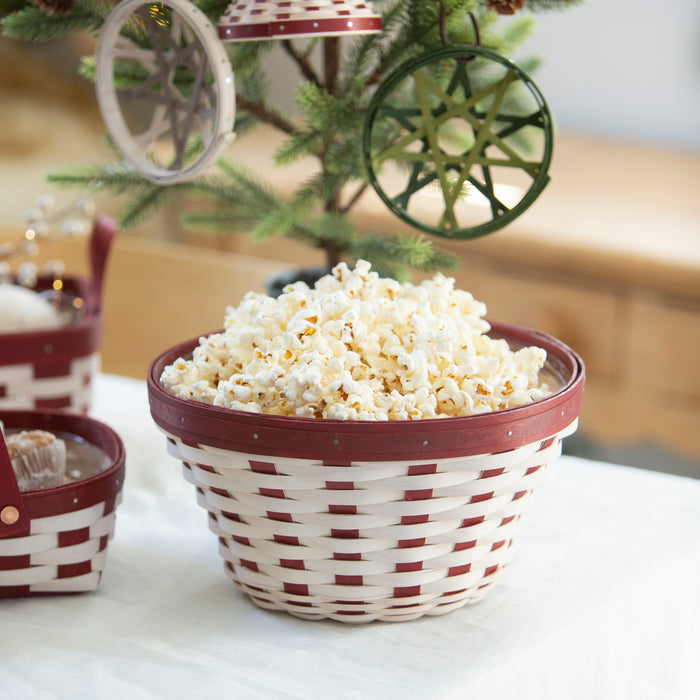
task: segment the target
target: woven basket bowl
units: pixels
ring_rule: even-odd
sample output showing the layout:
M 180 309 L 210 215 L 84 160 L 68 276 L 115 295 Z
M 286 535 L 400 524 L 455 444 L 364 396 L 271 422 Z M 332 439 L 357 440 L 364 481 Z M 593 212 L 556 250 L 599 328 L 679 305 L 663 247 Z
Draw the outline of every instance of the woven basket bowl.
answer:
M 91 236 L 89 256 L 92 273 L 91 279 L 70 276 L 63 279 L 63 288 L 66 293 L 80 298 L 85 302 L 79 321 L 57 328 L 0 334 L 0 409 L 51 409 L 58 408 L 74 412 L 87 412 L 91 405 L 92 392 L 91 387 L 92 378 L 99 369 L 99 351 L 102 329 L 102 308 L 101 299 L 103 279 L 110 246 L 116 229 L 113 220 L 103 216 L 98 218 Z M 41 276 L 35 289 L 40 292 L 51 289 L 53 278 Z
M 116 508 L 121 499 L 125 468 L 125 453 L 121 439 L 110 427 L 86 416 L 60 411 L 0 411 L 0 418 L 6 429 L 35 429 L 67 433 L 80 437 L 102 449 L 108 456 L 111 464 L 105 470 L 91 477 L 57 487 L 19 492 L 4 441 L 0 440 L 0 598 L 20 597 L 89 591 L 98 587 L 105 564 L 108 540 L 113 536 Z
M 376 33 L 382 30 L 382 18 L 374 9 L 368 0 L 297 0 L 293 2 L 286 0 L 255 0 L 251 2 L 231 2 L 219 20 L 218 29 L 220 38 L 224 41 L 296 38 L 326 36 L 344 36 L 358 34 Z
M 486 414 L 419 421 L 339 421 L 252 414 L 180 399 L 170 394 L 158 383 L 163 368 L 179 357 L 187 357 L 198 342 L 193 340 L 168 350 L 152 363 L 147 380 L 152 418 L 167 437 L 168 451 L 183 462 L 185 478 L 195 485 L 199 504 L 208 511 L 210 528 L 217 536 L 226 574 L 258 605 L 309 619 L 330 618 L 347 622 L 396 621 L 446 613 L 481 598 L 500 578 L 513 553 L 513 541 L 546 464 L 560 454 L 562 437 L 575 431 L 583 395 L 584 367 L 580 358 L 560 341 L 539 332 L 493 323 L 490 336 L 507 338 L 512 348 L 536 344 L 548 352 L 547 370 L 562 380 L 560 391 L 529 405 Z

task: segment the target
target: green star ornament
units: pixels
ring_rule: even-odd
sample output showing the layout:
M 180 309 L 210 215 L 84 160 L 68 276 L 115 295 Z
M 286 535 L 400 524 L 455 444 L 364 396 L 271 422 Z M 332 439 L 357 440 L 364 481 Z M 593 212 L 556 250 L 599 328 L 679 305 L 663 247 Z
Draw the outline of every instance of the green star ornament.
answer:
M 549 180 L 548 171 L 553 147 L 552 120 L 546 103 L 536 86 L 518 66 L 496 53 L 479 46 L 450 45 L 430 51 L 401 65 L 378 89 L 369 105 L 364 131 L 364 157 L 370 183 L 387 206 L 403 220 L 428 233 L 458 239 L 478 237 L 502 228 L 523 213 L 535 201 Z

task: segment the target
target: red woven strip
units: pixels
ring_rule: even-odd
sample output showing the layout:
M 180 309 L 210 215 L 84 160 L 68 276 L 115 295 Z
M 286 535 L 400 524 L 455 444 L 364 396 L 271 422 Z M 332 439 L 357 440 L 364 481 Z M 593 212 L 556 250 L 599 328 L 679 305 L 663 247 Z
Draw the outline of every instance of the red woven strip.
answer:
M 488 478 L 500 475 L 505 472 L 505 468 L 494 468 L 496 469 L 485 470 L 481 472 L 480 478 Z
M 287 568 L 299 570 L 305 570 L 305 565 L 304 560 L 296 559 L 280 559 L 280 566 Z
M 462 523 L 461 528 L 467 528 L 472 526 L 480 524 L 484 522 L 485 516 L 478 516 L 476 517 L 463 519 Z
M 359 529 L 351 529 L 347 530 L 339 529 L 335 529 L 331 528 L 331 536 L 335 538 L 342 539 L 359 539 Z
M 98 551 L 102 551 L 106 549 L 108 545 L 109 541 L 110 538 L 108 534 L 104 534 L 106 535 L 101 536 Z
M 528 475 L 532 473 L 537 472 L 540 468 L 541 470 L 542 465 L 537 465 L 539 466 L 535 466 L 528 468 L 526 472 L 525 471 L 525 475 Z
M 426 538 L 415 538 L 411 539 L 399 540 L 397 544 L 398 548 L 402 549 L 405 548 L 409 548 L 420 547 L 424 546 L 426 542 Z
M 477 494 L 471 497 L 469 503 L 476 503 L 483 502 L 489 500 L 493 497 L 494 491 L 482 494 Z
M 518 500 L 519 499 L 526 495 L 528 492 L 527 490 L 523 490 L 515 493 L 512 499 L 512 501 Z
M 269 519 L 278 521 L 283 522 L 293 522 L 292 514 L 279 512 L 267 511 L 266 514 Z
M 353 616 L 364 615 L 366 611 L 362 610 L 338 610 L 335 614 L 346 616 Z M 364 600 L 363 603 L 364 605 Z
M 492 551 L 499 549 L 505 545 L 505 540 L 501 540 L 503 541 L 496 542 L 492 545 L 491 550 Z
M 415 585 L 417 586 L 395 587 L 394 586 L 393 595 L 394 598 L 410 597 L 420 595 L 421 589 L 421 585 Z
M 256 473 L 275 475 L 278 473 L 275 464 L 271 462 L 253 460 L 249 460 L 249 465 L 252 471 Z
M 235 513 L 226 511 L 222 511 L 221 515 L 227 519 L 228 519 L 235 522 L 242 522 L 239 515 Z M 217 517 L 212 514 L 210 514 L 215 521 Z
M 328 505 L 328 512 L 334 514 L 354 515 L 357 514 L 357 506 L 353 505 Z
M 329 481 L 325 481 L 325 488 L 328 490 L 355 490 L 355 484 L 351 481 L 343 482 Z
M 416 562 L 400 562 L 396 563 L 395 568 L 396 573 L 406 572 L 412 572 L 419 571 L 423 569 L 423 561 L 418 561 Z
M 449 568 L 448 573 L 448 577 L 451 577 L 464 574 L 469 572 L 471 568 L 471 562 L 466 564 L 452 567 Z
M 335 574 L 335 583 L 338 585 L 359 586 L 363 585 L 363 575 L 345 575 Z
M 249 538 L 233 535 L 230 538 L 234 541 L 238 543 L 246 546 L 250 546 L 250 542 Z M 221 544 L 228 544 L 224 538 L 220 538 Z
M 435 474 L 437 471 L 437 463 L 431 463 L 429 464 L 424 464 L 412 465 L 408 467 L 407 475 L 411 476 L 416 475 L 420 475 Z
M 76 530 L 61 532 L 58 533 L 58 547 L 64 547 L 80 544 L 90 539 L 90 531 L 89 527 L 85 527 Z
M 484 572 L 485 577 L 490 575 L 494 573 L 499 569 L 499 565 L 494 565 L 487 567 Z
M 71 362 L 68 360 L 61 360 L 63 361 L 44 363 L 46 362 L 37 363 L 33 364 L 33 377 L 37 379 L 44 378 L 51 378 L 69 376 L 71 375 Z
M 81 576 L 92 572 L 92 562 L 89 560 L 74 564 L 68 564 L 58 565 L 57 570 L 57 578 L 61 579 Z
M 433 489 L 418 489 L 416 490 L 406 490 L 404 493 L 404 500 L 409 501 L 428 500 L 432 498 L 433 494 Z
M 401 524 L 411 525 L 412 524 L 420 524 L 425 523 L 429 521 L 429 514 L 423 515 L 402 516 L 401 520 Z
M 30 555 L 14 555 L 12 556 L 0 556 L 0 571 L 3 571 L 29 568 L 31 565 Z
M 470 540 L 472 541 L 462 542 L 456 543 L 454 546 L 453 551 L 461 551 L 472 548 L 476 546 L 477 540 Z
M 513 515 L 503 518 L 500 524 L 500 526 L 506 525 L 507 524 L 514 520 L 517 516 Z
M 5 598 L 9 598 L 26 597 L 30 595 L 31 591 L 29 585 L 23 585 L 21 586 L 0 586 L 0 599 Z
M 0 385 L 0 398 L 5 397 L 7 394 L 7 389 L 6 385 Z
M 284 490 L 280 489 L 276 489 L 259 487 L 258 492 L 259 490 L 260 495 L 273 498 L 284 499 L 286 498 Z
M 116 509 L 117 496 L 117 492 L 114 492 L 106 497 L 104 505 L 103 516 L 109 515 L 111 513 Z
M 285 592 L 291 594 L 309 596 L 308 585 L 304 584 L 297 584 L 284 582 L 283 586 Z
M 36 408 L 53 409 L 61 409 L 70 407 L 72 402 L 72 396 L 62 396 L 64 397 L 46 398 L 35 398 L 34 404 Z
M 257 563 L 249 560 L 240 559 L 240 564 L 244 567 L 256 572 L 259 572 Z
M 295 546 L 299 546 L 300 544 L 298 537 L 294 536 L 290 536 L 275 534 L 273 536 L 275 542 Z
M 412 603 L 410 604 L 397 604 L 390 606 L 390 609 L 408 609 L 417 607 L 420 603 Z
M 212 493 L 225 497 L 229 497 L 229 493 L 227 490 L 216 487 L 210 486 L 209 489 Z
M 334 552 L 333 557 L 335 560 L 350 561 L 358 561 L 362 560 L 362 554 L 358 552 L 359 553 L 342 553 Z

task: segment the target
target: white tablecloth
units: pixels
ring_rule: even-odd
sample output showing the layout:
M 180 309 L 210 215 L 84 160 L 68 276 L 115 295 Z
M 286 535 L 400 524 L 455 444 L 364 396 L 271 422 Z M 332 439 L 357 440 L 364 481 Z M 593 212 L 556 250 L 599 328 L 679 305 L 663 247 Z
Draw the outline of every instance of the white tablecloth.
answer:
M 232 698 L 418 698 L 603 700 L 700 699 L 700 481 L 565 457 L 552 464 L 517 541 L 515 559 L 498 585 L 480 602 L 447 615 L 410 622 L 349 625 L 330 621 L 310 622 L 256 608 L 226 579 L 204 511 L 196 505 L 192 487 L 182 479 L 179 464 L 165 453 L 165 440 L 150 419 L 144 382 L 103 375 L 97 379 L 94 415 L 119 431 L 127 448 L 127 479 L 100 589 L 89 594 L 0 601 L 0 699 L 51 698 L 202 698 L 225 694 Z

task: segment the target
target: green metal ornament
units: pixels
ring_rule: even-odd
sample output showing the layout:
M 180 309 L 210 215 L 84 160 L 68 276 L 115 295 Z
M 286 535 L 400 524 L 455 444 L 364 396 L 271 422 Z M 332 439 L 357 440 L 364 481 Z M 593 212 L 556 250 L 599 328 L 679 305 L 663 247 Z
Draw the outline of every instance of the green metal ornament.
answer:
M 500 229 L 522 214 L 536 199 L 549 181 L 548 171 L 553 149 L 553 128 L 548 106 L 535 84 L 518 66 L 497 53 L 476 45 L 449 45 L 429 51 L 403 64 L 380 86 L 370 102 L 364 128 L 363 149 L 369 181 L 379 196 L 396 215 L 413 226 L 434 235 L 458 239 L 475 238 Z

